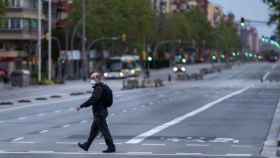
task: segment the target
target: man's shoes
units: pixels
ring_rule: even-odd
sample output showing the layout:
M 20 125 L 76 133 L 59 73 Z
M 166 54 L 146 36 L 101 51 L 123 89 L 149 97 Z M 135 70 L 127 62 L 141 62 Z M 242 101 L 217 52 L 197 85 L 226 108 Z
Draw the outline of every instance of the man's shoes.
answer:
M 85 151 L 88 151 L 88 146 L 84 143 L 85 144 L 79 143 L 78 142 L 78 146 Z
M 114 148 L 109 148 L 101 152 L 106 153 L 112 153 L 116 152 L 116 149 Z

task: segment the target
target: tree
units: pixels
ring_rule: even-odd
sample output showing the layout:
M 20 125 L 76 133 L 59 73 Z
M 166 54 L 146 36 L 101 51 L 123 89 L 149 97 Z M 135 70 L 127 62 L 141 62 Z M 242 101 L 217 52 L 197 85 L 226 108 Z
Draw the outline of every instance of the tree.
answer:
M 271 9 L 272 10 L 272 14 L 270 16 L 269 24 L 277 23 L 275 24 L 277 24 L 277 31 L 279 35 L 280 33 L 280 1 L 278 0 L 263 0 Z
M 241 48 L 241 44 L 240 37 L 238 33 L 237 28 L 234 23 L 235 22 L 229 22 L 221 21 L 221 22 L 218 26 L 212 33 L 212 40 L 210 41 L 214 41 L 210 44 L 212 44 L 212 48 L 214 48 L 218 49 L 224 53 L 228 55 L 230 55 L 231 52 L 237 50 Z
M 153 19 L 155 15 L 149 0 L 136 0 L 138 1 L 130 0 L 91 0 L 87 2 L 87 32 L 90 39 L 97 39 L 101 37 L 106 37 L 119 36 L 125 33 L 129 39 L 129 43 L 135 44 L 136 43 L 143 43 L 147 36 L 151 34 L 153 26 Z M 78 22 L 81 16 L 81 12 L 79 7 L 77 7 L 74 13 L 70 17 L 74 22 Z M 79 6 L 81 0 L 74 0 L 75 6 Z
M 0 15 L 3 15 L 5 12 L 5 1 L 1 0 L 0 1 Z

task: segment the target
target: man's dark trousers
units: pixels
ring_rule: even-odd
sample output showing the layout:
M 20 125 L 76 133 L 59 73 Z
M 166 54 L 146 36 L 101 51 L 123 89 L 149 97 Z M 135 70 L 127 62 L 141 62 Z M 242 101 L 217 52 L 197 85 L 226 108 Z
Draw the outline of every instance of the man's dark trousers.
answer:
M 110 149 L 115 149 L 115 148 L 112 137 L 107 124 L 106 119 L 106 118 L 108 114 L 104 115 L 94 115 L 94 120 L 92 124 L 90 134 L 88 139 L 86 143 L 86 144 L 89 148 L 94 139 L 95 139 L 99 132 L 101 132 L 104 138 L 107 145 Z

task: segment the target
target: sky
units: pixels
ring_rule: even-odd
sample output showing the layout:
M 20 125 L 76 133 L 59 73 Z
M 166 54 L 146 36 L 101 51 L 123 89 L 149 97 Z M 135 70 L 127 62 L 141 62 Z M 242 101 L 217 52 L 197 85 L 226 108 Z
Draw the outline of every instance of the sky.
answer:
M 261 1 L 263 0 L 208 0 L 214 4 L 217 4 L 223 8 L 225 13 L 229 13 L 230 12 L 234 13 L 236 17 L 236 21 L 238 21 L 239 22 L 241 17 L 243 17 L 246 19 L 261 21 L 268 21 L 269 19 L 270 10 L 268 6 Z M 275 28 L 275 26 L 268 26 L 264 24 L 252 24 L 250 24 L 256 27 L 260 36 L 264 35 L 265 36 L 269 36 L 273 35 Z

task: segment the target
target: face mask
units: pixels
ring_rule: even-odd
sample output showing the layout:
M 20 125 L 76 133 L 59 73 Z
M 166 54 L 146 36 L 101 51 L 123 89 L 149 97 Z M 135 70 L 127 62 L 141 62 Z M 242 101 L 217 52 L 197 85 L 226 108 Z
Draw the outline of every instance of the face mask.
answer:
M 90 80 L 90 84 L 94 86 L 96 83 L 96 81 L 94 80 Z

